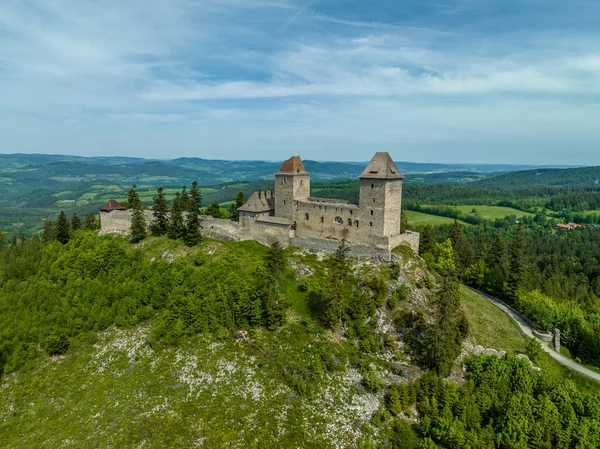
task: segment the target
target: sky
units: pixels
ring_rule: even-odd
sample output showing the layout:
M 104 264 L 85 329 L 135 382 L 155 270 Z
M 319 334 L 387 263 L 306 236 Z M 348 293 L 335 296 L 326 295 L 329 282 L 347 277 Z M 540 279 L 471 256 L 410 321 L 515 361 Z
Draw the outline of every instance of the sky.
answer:
M 54 153 L 90 156 L 119 155 L 159 158 L 189 157 L 280 160 L 295 154 L 315 160 L 368 160 L 375 151 L 389 151 L 396 161 L 600 165 L 600 0 L 147 0 L 1 0 L 0 5 L 0 153 Z

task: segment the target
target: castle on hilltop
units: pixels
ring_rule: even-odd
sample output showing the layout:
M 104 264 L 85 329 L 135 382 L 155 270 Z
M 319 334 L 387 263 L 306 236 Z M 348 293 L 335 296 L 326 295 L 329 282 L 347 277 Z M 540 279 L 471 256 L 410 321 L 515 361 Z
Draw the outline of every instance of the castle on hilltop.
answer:
M 235 241 L 252 239 L 268 245 L 277 239 L 283 246 L 295 246 L 328 253 L 335 251 L 340 240 L 345 239 L 354 255 L 369 255 L 378 254 L 390 256 L 391 250 L 396 246 L 405 245 L 418 252 L 419 234 L 409 231 L 402 233 L 400 228 L 403 177 L 387 152 L 377 152 L 360 176 L 360 198 L 359 205 L 340 200 L 310 197 L 310 177 L 299 155 L 285 161 L 275 176 L 275 189 L 254 192 L 245 204 L 239 208 L 239 222 L 203 216 L 203 233 L 209 237 Z M 128 234 L 131 222 L 130 212 L 117 207 L 118 203 L 109 201 L 101 210 L 101 233 Z M 145 211 L 148 225 L 152 222 L 152 211 Z

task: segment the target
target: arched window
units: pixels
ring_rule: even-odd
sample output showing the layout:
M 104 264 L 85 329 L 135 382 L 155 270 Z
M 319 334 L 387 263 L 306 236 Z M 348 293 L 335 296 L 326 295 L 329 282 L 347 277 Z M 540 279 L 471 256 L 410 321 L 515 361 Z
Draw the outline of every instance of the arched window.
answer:
M 369 222 L 369 226 L 372 227 L 373 225 L 373 223 L 371 222 Z
M 352 219 L 350 218 L 348 218 L 348 226 L 352 226 Z
M 309 218 L 309 214 L 307 213 L 305 213 L 305 218 L 308 222 Z
M 370 215 L 373 216 L 374 215 L 374 211 L 372 210 L 370 210 Z
M 374 184 L 372 182 L 371 186 L 372 190 L 374 188 Z
M 322 215 L 320 218 L 320 222 L 323 223 L 324 223 L 324 218 Z
M 337 216 L 336 218 L 335 216 L 335 223 L 339 224 L 343 224 L 343 219 L 341 217 Z

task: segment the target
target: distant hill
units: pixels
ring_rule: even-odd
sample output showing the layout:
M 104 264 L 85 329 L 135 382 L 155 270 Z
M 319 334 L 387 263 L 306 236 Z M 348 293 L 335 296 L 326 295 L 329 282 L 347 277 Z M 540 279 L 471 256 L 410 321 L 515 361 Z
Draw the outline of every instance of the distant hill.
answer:
M 549 187 L 572 186 L 594 187 L 600 185 L 600 166 L 596 167 L 588 167 L 561 169 L 548 169 L 540 168 L 533 170 L 521 171 L 494 176 L 478 181 L 471 183 L 470 187 L 497 189 L 516 189 L 536 187 Z

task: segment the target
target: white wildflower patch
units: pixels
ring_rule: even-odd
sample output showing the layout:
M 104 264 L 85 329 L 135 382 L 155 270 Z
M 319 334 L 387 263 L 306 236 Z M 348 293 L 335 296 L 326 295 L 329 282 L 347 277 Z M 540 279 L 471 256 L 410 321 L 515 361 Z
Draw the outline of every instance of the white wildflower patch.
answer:
M 96 366 L 96 371 L 99 373 L 109 370 L 114 363 L 125 357 L 131 365 L 140 359 L 150 357 L 154 351 L 147 345 L 149 329 L 145 327 L 139 327 L 132 330 L 125 330 L 114 328 L 100 334 L 99 335 L 101 341 L 93 346 L 98 350 L 93 356 Z M 114 372 L 118 376 L 122 373 Z

